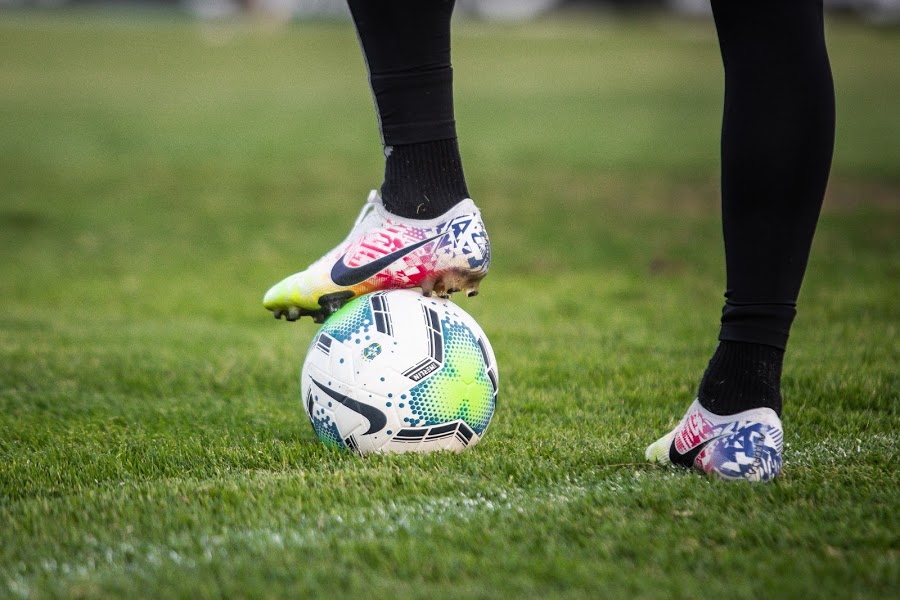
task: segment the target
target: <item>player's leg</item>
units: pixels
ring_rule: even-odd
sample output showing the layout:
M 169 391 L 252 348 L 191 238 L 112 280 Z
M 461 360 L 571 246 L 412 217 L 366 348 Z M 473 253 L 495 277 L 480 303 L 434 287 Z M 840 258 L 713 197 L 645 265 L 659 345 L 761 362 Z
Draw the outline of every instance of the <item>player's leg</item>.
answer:
M 479 211 L 469 197 L 456 138 L 450 56 L 450 25 L 454 2 L 445 0 L 348 0 L 368 69 L 384 149 L 385 173 L 380 195 L 373 190 L 348 238 L 304 271 L 292 275 L 269 289 L 264 299 L 264 307 L 291 320 L 307 314 L 320 321 L 352 297 L 377 290 L 421 287 L 424 294 L 447 295 L 458 290 L 474 296 L 491 263 L 489 243 Z
M 385 152 L 385 176 L 381 191 L 385 207 L 394 214 L 409 218 L 430 219 L 438 216 L 469 196 L 463 173 L 455 126 L 452 81 L 450 25 L 454 1 L 393 0 L 374 2 L 366 0 L 348 0 L 366 61 Z
M 726 478 L 766 480 L 780 473 L 782 441 L 780 383 L 783 357 L 830 169 L 834 137 L 834 106 L 833 85 L 825 44 L 821 0 L 757 0 L 751 1 L 711 0 L 725 68 L 725 102 L 722 136 L 722 204 L 727 276 L 727 290 L 718 345 L 700 385 L 698 397 L 677 429 L 648 448 L 647 458 L 703 469 Z

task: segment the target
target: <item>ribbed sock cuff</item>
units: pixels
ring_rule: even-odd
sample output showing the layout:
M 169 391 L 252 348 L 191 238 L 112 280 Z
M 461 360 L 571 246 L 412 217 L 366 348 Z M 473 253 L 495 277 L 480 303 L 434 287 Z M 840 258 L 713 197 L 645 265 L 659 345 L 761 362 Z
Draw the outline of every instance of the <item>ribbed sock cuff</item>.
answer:
M 755 408 L 765 407 L 773 409 L 780 417 L 782 409 L 782 400 L 780 388 L 784 351 L 767 345 L 726 341 L 721 341 L 710 361 L 699 388 L 698 397 L 700 404 L 709 411 L 719 415 L 728 415 Z
M 384 206 L 390 213 L 407 218 L 430 219 L 439 216 L 469 196 L 463 172 L 457 139 L 446 139 L 427 142 L 386 147 L 385 179 L 381 189 Z

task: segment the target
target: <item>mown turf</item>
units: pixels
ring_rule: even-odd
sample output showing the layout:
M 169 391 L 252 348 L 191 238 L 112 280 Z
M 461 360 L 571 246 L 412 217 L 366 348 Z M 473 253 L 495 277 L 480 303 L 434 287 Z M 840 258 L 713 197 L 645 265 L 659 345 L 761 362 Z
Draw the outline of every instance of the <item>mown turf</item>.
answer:
M 201 26 L 174 18 L 3 13 L 0 23 L 0 558 L 0 597 L 309 597 L 804 597 L 896 597 L 900 584 L 897 337 L 900 248 L 900 61 L 900 34 L 832 20 L 829 34 L 840 112 L 834 174 L 785 368 L 786 473 L 772 486 L 729 485 L 642 463 L 642 448 L 681 416 L 714 345 L 723 281 L 716 180 L 722 73 L 711 25 L 649 17 L 641 20 L 575 19 L 506 26 L 461 22 L 455 29 L 458 120 L 470 187 L 484 210 L 496 261 L 478 299 L 460 301 L 490 335 L 501 369 L 500 405 L 485 441 L 466 454 L 361 458 L 327 450 L 316 440 L 299 404 L 298 374 L 314 325 L 274 322 L 259 305 L 266 286 L 311 260 L 343 236 L 369 188 L 379 184 L 381 161 L 374 115 L 355 36 L 347 24 Z

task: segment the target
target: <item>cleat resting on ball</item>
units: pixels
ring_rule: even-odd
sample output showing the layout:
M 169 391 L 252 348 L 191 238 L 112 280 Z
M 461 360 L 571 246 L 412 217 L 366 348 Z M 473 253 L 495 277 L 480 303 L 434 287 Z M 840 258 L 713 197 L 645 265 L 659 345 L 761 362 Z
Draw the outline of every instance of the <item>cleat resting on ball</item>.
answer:
M 479 211 L 471 199 L 465 199 L 439 217 L 429 220 L 407 219 L 388 213 L 377 192 L 373 190 L 347 238 L 305 270 L 285 278 L 266 292 L 263 302 L 265 308 L 292 321 L 308 315 L 320 323 L 354 297 L 381 290 L 421 288 L 424 296 L 436 295 L 448 299 L 453 292 L 466 290 L 469 297 L 474 296 L 480 282 L 487 274 L 490 263 L 490 243 Z

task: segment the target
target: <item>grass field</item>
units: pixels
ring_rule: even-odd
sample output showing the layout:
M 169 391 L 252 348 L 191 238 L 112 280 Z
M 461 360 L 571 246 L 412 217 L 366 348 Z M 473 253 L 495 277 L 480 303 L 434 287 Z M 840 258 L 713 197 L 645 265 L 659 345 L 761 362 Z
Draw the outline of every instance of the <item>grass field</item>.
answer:
M 279 29 L 259 24 L 210 27 L 159 15 L 140 18 L 78 13 L 0 15 L 0 597 L 423 597 L 896 598 L 900 587 L 900 505 L 898 383 L 900 303 L 900 60 L 900 30 L 869 30 L 850 22 L 830 21 L 829 39 L 838 93 L 838 139 L 832 179 L 785 367 L 785 472 L 772 486 L 729 485 L 642 463 L 642 449 L 681 417 L 714 347 L 724 274 L 717 201 L 717 160 L 722 81 L 712 25 L 648 17 L 637 20 L 555 20 L 513 27 L 462 22 L 455 27 L 457 115 L 469 183 L 490 228 L 496 261 L 478 299 L 459 300 L 491 336 L 501 370 L 500 405 L 484 442 L 466 454 L 362 458 L 328 450 L 316 439 L 300 408 L 298 374 L 314 324 L 275 322 L 259 305 L 266 287 L 315 258 L 343 235 L 382 169 L 375 119 L 355 35 L 347 24 L 316 23 Z

